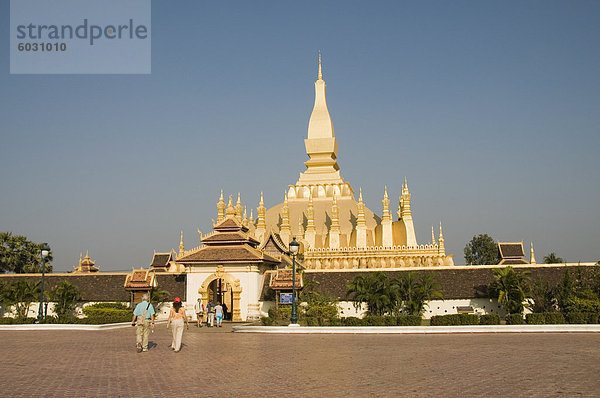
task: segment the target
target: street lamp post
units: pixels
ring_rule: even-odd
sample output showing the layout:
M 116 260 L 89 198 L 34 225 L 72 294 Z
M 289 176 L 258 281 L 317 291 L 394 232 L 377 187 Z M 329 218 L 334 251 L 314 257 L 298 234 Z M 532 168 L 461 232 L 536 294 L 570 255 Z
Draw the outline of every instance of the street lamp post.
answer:
M 44 287 L 45 267 L 47 258 L 49 254 L 50 249 L 47 244 L 43 244 L 41 248 L 42 265 L 42 269 L 41 288 L 40 299 L 38 315 L 38 322 L 40 322 L 44 315 L 44 305 L 45 301 L 44 296 Z
M 291 322 L 290 326 L 294 325 L 298 325 L 297 307 L 296 288 L 296 277 L 295 279 L 296 271 L 295 260 L 296 254 L 300 245 L 294 237 L 292 241 L 289 245 L 290 251 L 292 258 L 293 262 L 292 273 L 292 295 L 293 293 L 292 301 Z

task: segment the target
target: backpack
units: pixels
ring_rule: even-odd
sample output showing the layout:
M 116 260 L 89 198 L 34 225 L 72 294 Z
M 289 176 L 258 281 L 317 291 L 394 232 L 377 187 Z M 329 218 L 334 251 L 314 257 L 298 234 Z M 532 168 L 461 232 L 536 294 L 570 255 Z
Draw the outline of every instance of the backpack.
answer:
M 137 316 L 136 321 L 136 325 L 143 325 L 146 318 L 146 314 L 147 314 L 149 308 L 150 302 L 148 302 L 148 305 L 145 312 L 141 315 Z

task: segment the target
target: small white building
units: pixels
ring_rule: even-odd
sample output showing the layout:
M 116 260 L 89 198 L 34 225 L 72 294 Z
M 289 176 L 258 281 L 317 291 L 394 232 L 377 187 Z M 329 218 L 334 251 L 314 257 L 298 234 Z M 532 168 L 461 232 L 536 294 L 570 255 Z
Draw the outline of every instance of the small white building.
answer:
M 229 214 L 222 220 L 217 222 L 212 233 L 201 238 L 202 245 L 189 251 L 185 251 L 176 258 L 176 262 L 186 267 L 187 292 L 186 299 L 187 303 L 195 303 L 200 296 L 205 305 L 210 301 L 225 304 L 232 321 L 244 321 L 260 318 L 262 310 L 260 298 L 266 278 L 265 272 L 286 266 L 289 262 L 287 255 L 279 250 L 270 250 L 263 245 L 259 248 L 260 242 L 253 238 L 249 232 L 249 228 L 233 214 Z

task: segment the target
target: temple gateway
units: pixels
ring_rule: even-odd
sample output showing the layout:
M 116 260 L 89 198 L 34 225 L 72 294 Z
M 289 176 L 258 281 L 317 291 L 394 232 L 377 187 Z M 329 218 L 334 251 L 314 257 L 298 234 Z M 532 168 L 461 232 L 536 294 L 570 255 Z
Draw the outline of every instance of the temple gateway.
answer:
M 322 270 L 395 270 L 406 267 L 453 266 L 453 256 L 445 253 L 441 222 L 437 240 L 432 227 L 431 242 L 419 244 L 416 237 L 411 210 L 411 195 L 405 178 L 394 218 L 387 192 L 387 187 L 383 187 L 383 212 L 378 216 L 364 204 L 361 188 L 357 194 L 351 184 L 342 178 L 337 160 L 338 145 L 326 100 L 326 85 L 323 79 L 321 59 L 319 54 L 314 107 L 309 121 L 307 137 L 304 141 L 308 159 L 305 163 L 306 170 L 300 174 L 297 182 L 284 190 L 283 202 L 269 209 L 265 208 L 262 192 L 254 219 L 254 211 L 242 205 L 239 192 L 235 206 L 231 195 L 226 204 L 222 190 L 217 203 L 217 217 L 213 225 L 214 231 L 207 235 L 200 234 L 201 246 L 186 251 L 182 235 L 178 253 L 163 266 L 153 266 L 155 270 L 173 271 L 185 269 L 187 284 L 187 304 L 192 305 L 198 299 L 224 302 L 232 315 L 233 322 L 258 318 L 267 310 L 273 299 L 265 295 L 266 288 L 278 277 L 278 270 L 289 268 L 292 262 L 287 247 L 294 236 L 301 244 L 302 262 L 300 266 L 308 272 Z

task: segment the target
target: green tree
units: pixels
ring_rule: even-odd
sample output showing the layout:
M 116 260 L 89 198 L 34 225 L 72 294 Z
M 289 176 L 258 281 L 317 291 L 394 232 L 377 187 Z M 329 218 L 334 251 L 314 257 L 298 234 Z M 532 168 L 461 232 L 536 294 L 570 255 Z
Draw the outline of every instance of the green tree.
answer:
M 574 312 L 600 312 L 600 299 L 598 293 L 598 281 L 597 276 L 593 275 L 591 280 L 583 280 L 581 270 L 573 276 L 566 265 L 563 276 L 563 278 L 555 288 L 553 293 L 557 304 L 561 312 L 565 313 Z
M 81 301 L 83 293 L 74 285 L 64 280 L 62 283 L 54 287 L 50 292 L 48 296 L 50 301 L 54 302 L 54 311 L 60 320 L 66 318 L 73 316 L 76 305 Z
M 488 285 L 488 293 L 491 298 L 496 298 L 501 306 L 510 314 L 522 314 L 525 306 L 524 301 L 530 294 L 530 289 L 529 285 L 530 271 L 516 272 L 511 266 L 494 270 L 494 274 L 495 280 Z
M 41 273 L 42 269 L 41 248 L 44 243 L 29 242 L 25 236 L 18 235 L 14 235 L 10 232 L 0 232 L 0 272 L 29 273 Z M 50 252 L 46 262 L 46 272 L 52 272 L 52 266 L 50 263 L 52 260 L 52 252 Z
M 356 308 L 359 309 L 362 303 L 367 303 L 367 315 L 383 315 L 392 313 L 398 300 L 397 294 L 397 290 L 393 285 L 390 278 L 384 272 L 378 271 L 356 276 L 351 282 L 347 283 L 347 296 L 353 301 Z
M 440 291 L 441 285 L 435 282 L 435 273 L 423 273 L 419 276 L 414 272 L 404 272 L 394 284 L 397 286 L 399 299 L 396 307 L 396 311 L 410 315 L 422 315 L 425 309 L 426 303 L 431 300 L 437 298 L 443 299 L 443 295 Z
M 2 304 L 6 307 L 15 306 L 17 313 L 17 317 L 22 318 L 26 318 L 28 314 L 31 303 L 39 299 L 40 289 L 40 281 L 36 282 L 28 280 L 21 279 L 16 281 L 3 283 L 1 287 L 0 299 L 2 300 Z
M 538 277 L 532 287 L 531 292 L 531 298 L 533 302 L 531 306 L 531 310 L 535 313 L 552 312 L 556 310 L 556 300 L 554 296 L 554 291 L 549 285 L 548 281 L 544 281 L 541 277 Z
M 545 256 L 544 255 L 543 262 L 545 264 L 556 264 L 565 263 L 565 261 L 563 258 L 559 257 L 553 252 L 549 254 Z
M 466 264 L 471 265 L 498 264 L 499 260 L 499 255 L 498 246 L 492 237 L 486 234 L 479 234 L 481 235 L 474 236 L 470 242 L 464 247 L 464 253 Z

